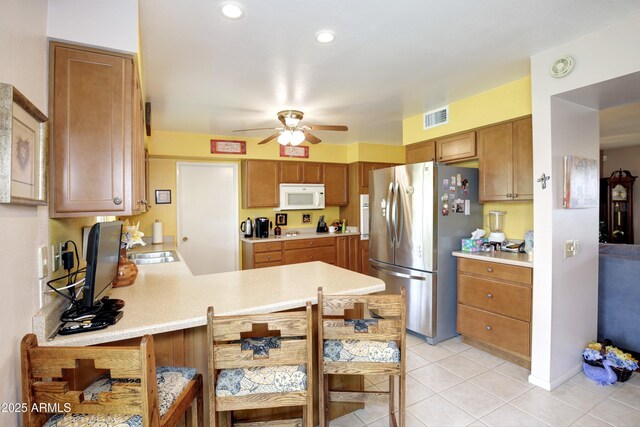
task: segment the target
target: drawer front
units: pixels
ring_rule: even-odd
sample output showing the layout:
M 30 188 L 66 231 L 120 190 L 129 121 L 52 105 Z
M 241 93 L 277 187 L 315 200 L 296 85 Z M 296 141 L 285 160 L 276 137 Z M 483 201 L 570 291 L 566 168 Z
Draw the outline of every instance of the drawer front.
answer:
M 266 267 L 279 266 L 283 265 L 282 261 L 275 261 L 271 262 L 264 262 L 256 263 L 254 264 L 254 268 L 262 268 Z
M 531 288 L 523 286 L 509 284 L 501 282 L 497 282 L 463 274 L 458 274 L 458 302 L 495 313 L 504 315 L 526 321 L 530 321 L 531 315 Z
M 282 242 L 266 242 L 262 243 L 257 243 L 253 244 L 254 246 L 254 252 L 259 253 L 257 252 L 279 251 L 282 249 Z
M 305 239 L 286 241 L 284 242 L 284 246 L 285 250 L 300 249 L 322 247 L 335 246 L 335 238 L 318 238 L 314 239 Z
M 527 267 L 523 267 L 504 264 L 486 261 L 481 261 L 459 257 L 458 260 L 458 270 L 472 274 L 483 276 L 490 279 L 497 279 L 515 282 L 527 285 L 531 285 L 532 281 L 532 269 Z
M 321 261 L 333 264 L 336 262 L 336 251 L 335 247 L 321 247 L 319 248 L 314 248 L 290 250 L 284 251 L 284 260 L 285 264 L 290 264 L 314 261 Z
M 281 250 L 276 252 L 265 252 L 255 253 L 254 256 L 254 262 L 257 263 L 264 262 L 281 261 L 282 259 L 282 254 Z
M 460 304 L 458 304 L 457 319 L 457 328 L 460 333 L 480 340 L 484 342 L 521 355 L 530 356 L 530 323 L 487 312 Z

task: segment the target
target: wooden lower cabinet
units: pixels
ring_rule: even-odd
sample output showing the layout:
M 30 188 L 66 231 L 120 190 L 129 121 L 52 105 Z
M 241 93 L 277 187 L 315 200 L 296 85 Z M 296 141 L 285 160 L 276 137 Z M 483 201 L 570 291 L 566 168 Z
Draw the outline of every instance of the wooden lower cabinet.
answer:
M 349 235 L 338 235 L 334 237 L 328 237 L 262 242 L 255 243 L 242 241 L 243 255 L 243 269 L 249 269 L 316 261 L 320 261 L 365 274 L 368 272 L 368 240 L 361 241 L 359 233 Z
M 531 344 L 532 272 L 532 268 L 458 257 L 458 281 L 457 330 L 463 337 L 463 341 L 488 351 L 526 368 L 530 368 Z

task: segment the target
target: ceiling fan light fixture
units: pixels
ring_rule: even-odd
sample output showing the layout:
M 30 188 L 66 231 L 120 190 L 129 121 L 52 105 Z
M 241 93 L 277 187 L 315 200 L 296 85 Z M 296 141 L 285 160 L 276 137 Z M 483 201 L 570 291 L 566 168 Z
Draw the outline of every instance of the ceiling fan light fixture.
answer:
M 299 130 L 296 130 L 292 132 L 290 141 L 291 145 L 296 146 L 301 144 L 305 140 L 305 136 L 303 132 Z
M 318 42 L 323 44 L 327 44 L 333 42 L 335 39 L 335 35 L 336 34 L 331 31 L 327 30 L 323 30 L 316 33 L 315 37 Z
M 235 3 L 228 2 L 221 5 L 221 11 L 224 16 L 230 19 L 240 19 L 244 15 L 244 11 L 242 7 Z
M 292 132 L 289 130 L 283 130 L 277 139 L 277 142 L 282 145 L 287 145 L 291 142 L 292 138 Z

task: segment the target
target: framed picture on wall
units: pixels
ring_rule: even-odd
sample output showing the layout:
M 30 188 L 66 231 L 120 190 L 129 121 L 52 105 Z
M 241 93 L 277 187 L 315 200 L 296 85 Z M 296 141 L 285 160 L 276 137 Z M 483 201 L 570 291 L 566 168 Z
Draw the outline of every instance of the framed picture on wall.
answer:
M 47 150 L 48 136 L 48 119 L 43 113 L 12 85 L 0 83 L 0 171 L 0 203 L 46 205 Z
M 287 214 L 285 213 L 277 213 L 275 216 L 275 220 L 276 226 L 286 226 L 287 224 Z
M 166 189 L 168 190 L 155 190 L 155 203 L 158 204 L 171 204 L 171 190 Z

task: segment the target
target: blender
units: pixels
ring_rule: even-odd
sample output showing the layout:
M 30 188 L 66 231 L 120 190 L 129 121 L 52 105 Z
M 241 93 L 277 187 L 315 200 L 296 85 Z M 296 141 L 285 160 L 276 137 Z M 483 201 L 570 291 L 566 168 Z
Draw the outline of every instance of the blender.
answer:
M 491 233 L 490 233 L 488 238 L 489 242 L 502 243 L 506 241 L 506 237 L 504 231 L 504 217 L 507 212 L 505 211 L 490 211 L 488 217 L 489 215 L 489 225 Z

